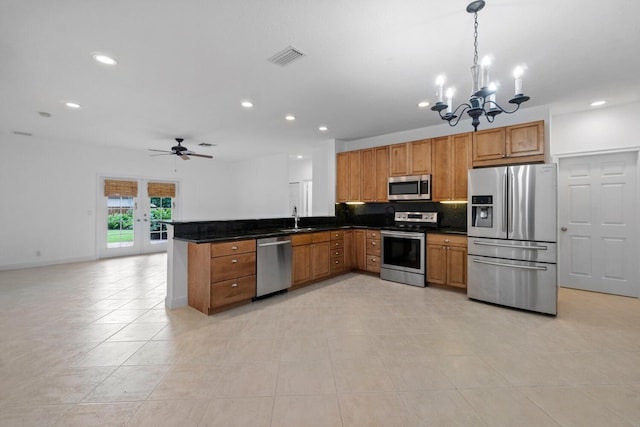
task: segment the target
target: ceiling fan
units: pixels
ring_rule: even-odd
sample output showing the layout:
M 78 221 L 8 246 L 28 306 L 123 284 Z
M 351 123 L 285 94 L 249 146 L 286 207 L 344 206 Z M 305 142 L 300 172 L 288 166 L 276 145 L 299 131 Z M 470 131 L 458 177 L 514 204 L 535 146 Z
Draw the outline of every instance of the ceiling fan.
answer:
M 182 138 L 175 138 L 177 145 L 171 147 L 171 151 L 152 149 L 148 149 L 150 151 L 160 152 L 164 154 L 156 154 L 151 156 L 166 155 L 176 155 L 184 160 L 189 160 L 191 155 L 192 156 L 212 159 L 214 157 L 210 155 L 198 154 L 190 150 L 186 147 L 181 144 L 184 139 Z

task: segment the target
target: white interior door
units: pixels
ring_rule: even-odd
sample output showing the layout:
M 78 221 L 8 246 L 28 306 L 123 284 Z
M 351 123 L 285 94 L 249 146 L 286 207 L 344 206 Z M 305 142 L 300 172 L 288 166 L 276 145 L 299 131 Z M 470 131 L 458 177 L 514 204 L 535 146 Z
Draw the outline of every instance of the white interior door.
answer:
M 638 208 L 637 152 L 581 156 L 559 159 L 559 243 L 560 247 L 559 268 L 559 286 L 636 297 L 640 296 L 638 230 Z
M 175 218 L 177 209 L 176 196 L 177 183 L 143 179 L 121 179 L 100 178 L 97 231 L 98 256 L 102 258 L 118 256 L 123 256 L 166 251 L 168 239 L 167 225 L 159 221 Z M 118 194 L 104 194 L 105 181 L 121 181 L 127 183 Z M 162 192 L 165 185 L 173 186 L 173 194 Z

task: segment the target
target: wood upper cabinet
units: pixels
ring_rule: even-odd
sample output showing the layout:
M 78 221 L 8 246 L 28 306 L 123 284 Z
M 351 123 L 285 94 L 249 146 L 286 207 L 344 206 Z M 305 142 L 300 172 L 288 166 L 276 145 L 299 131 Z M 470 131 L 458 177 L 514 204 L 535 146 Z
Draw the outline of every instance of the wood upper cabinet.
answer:
M 362 171 L 361 164 L 361 151 L 348 151 L 349 167 L 349 181 L 348 185 L 349 189 L 348 196 L 348 201 L 361 201 L 361 175 Z
M 388 180 L 388 173 L 389 151 L 387 146 L 361 150 L 361 186 L 362 194 L 361 201 L 368 202 L 382 202 L 388 200 L 387 190 Z
M 480 131 L 473 133 L 473 166 L 491 166 L 518 163 L 544 162 L 544 120 L 517 125 Z
M 389 176 L 400 176 L 428 174 L 432 173 L 432 153 L 431 140 L 427 139 L 406 143 L 396 144 L 389 146 Z
M 409 175 L 417 175 L 432 174 L 432 139 L 427 139 L 425 140 L 414 141 L 409 144 L 409 161 L 410 166 Z
M 467 171 L 471 167 L 472 133 L 466 133 L 445 137 L 435 138 L 432 140 L 433 150 L 433 174 L 432 201 L 463 200 L 467 200 Z
M 427 234 L 427 282 L 457 287 L 460 288 L 466 288 L 467 278 L 467 236 L 444 234 Z
M 336 155 L 336 202 L 340 203 L 348 201 L 349 193 L 349 161 L 348 152 L 341 152 Z
M 396 144 L 389 146 L 389 176 L 404 176 L 409 175 L 409 148 L 407 143 L 400 144 Z
M 544 121 L 528 123 L 518 125 L 510 126 L 506 128 L 506 152 L 509 157 L 516 157 L 543 156 L 539 161 L 544 161 Z

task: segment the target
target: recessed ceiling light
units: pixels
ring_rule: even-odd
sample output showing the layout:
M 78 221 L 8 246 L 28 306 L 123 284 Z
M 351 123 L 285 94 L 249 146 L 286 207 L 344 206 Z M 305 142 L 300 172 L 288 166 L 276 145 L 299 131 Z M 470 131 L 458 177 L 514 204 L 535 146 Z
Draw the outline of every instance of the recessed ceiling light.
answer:
M 420 108 L 425 108 L 429 106 L 429 102 L 427 101 L 422 101 L 417 104 L 417 106 Z
M 303 159 L 303 156 L 301 155 L 297 155 L 297 159 Z
M 290 114 L 291 115 L 286 115 L 285 118 L 287 121 L 294 121 L 296 119 L 295 116 Z
M 109 56 L 103 54 L 95 53 L 91 55 L 96 61 L 102 64 L 107 65 L 115 65 L 117 64 L 117 60 Z
M 319 126 L 318 130 L 322 132 L 326 132 L 328 129 L 328 127 L 323 125 L 321 126 Z
M 595 101 L 590 104 L 593 107 L 600 106 L 606 104 L 606 101 L 602 100 L 598 100 L 600 101 Z
M 254 106 L 254 104 L 250 101 L 242 101 L 241 103 L 242 107 L 246 108 L 250 108 Z
M 65 105 L 70 108 L 74 109 L 78 109 L 81 108 L 80 104 L 73 102 L 66 102 Z

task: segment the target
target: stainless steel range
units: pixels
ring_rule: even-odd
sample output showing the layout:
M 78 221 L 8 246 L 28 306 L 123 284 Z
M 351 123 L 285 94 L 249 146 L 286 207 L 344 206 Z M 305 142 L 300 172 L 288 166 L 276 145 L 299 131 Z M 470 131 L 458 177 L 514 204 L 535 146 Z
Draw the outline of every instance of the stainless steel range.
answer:
M 426 286 L 425 276 L 426 270 L 426 231 L 437 228 L 437 212 L 396 212 L 394 218 L 396 224 L 392 227 L 386 227 L 381 232 L 381 256 L 382 260 L 380 278 L 387 280 L 422 287 Z

